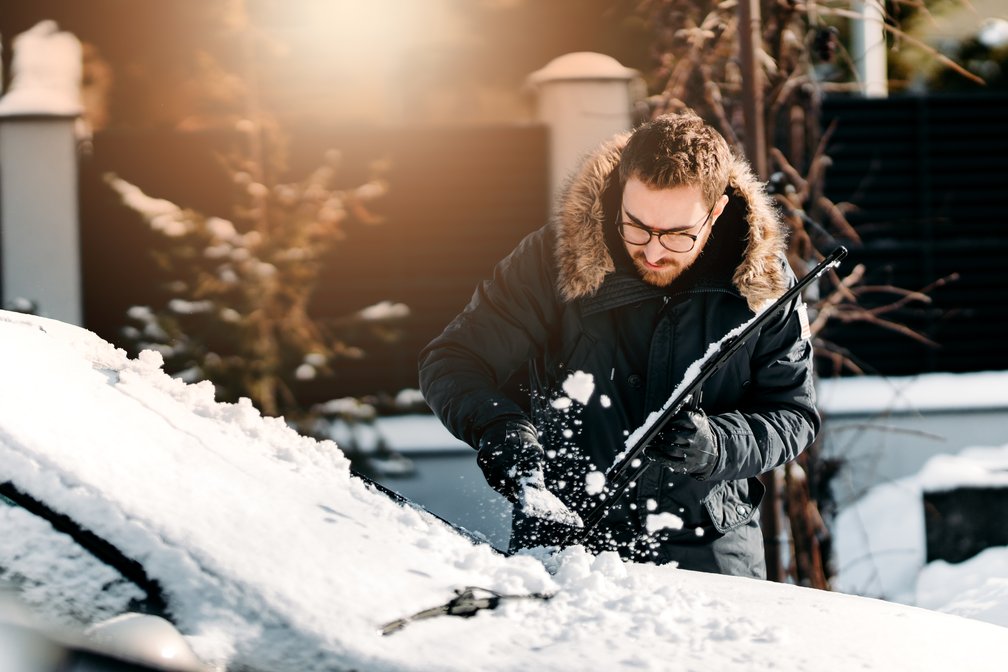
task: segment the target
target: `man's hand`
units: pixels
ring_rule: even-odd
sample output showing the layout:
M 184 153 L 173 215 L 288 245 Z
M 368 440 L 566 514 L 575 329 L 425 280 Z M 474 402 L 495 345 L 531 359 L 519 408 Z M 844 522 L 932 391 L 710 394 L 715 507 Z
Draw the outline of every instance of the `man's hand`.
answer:
M 480 438 L 477 460 L 488 484 L 512 503 L 517 503 L 522 483 L 537 482 L 542 488 L 543 476 L 544 450 L 538 440 L 534 428 L 527 420 L 514 418 L 497 421 L 488 426 Z
M 676 473 L 689 474 L 700 480 L 704 480 L 710 477 L 717 465 L 720 451 L 717 431 L 710 422 L 706 414 L 701 409 L 684 409 L 666 424 L 658 435 L 646 449 L 645 454 L 650 458 L 666 466 Z
M 546 489 L 544 481 L 544 450 L 538 440 L 533 426 L 524 419 L 505 419 L 492 424 L 484 431 L 480 440 L 477 461 L 489 485 L 513 503 L 519 505 L 525 514 L 553 522 L 575 527 L 583 526 L 581 519 L 558 498 Z

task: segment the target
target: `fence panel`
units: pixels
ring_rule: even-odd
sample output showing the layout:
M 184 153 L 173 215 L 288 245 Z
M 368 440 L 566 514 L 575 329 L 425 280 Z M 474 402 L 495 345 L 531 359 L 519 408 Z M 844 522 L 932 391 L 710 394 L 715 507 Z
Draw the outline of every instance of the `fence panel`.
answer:
M 390 194 L 378 208 L 386 220 L 378 226 L 350 225 L 345 239 L 336 245 L 312 308 L 320 316 L 341 316 L 385 300 L 405 303 L 411 310 L 399 340 L 391 344 L 362 336 L 366 359 L 341 363 L 337 381 L 306 388 L 307 397 L 320 400 L 338 396 L 389 393 L 416 386 L 416 354 L 466 304 L 475 286 L 523 236 L 544 224 L 548 216 L 547 133 L 543 126 L 477 128 L 301 129 L 289 139 L 287 165 L 291 176 L 301 176 L 320 163 L 327 148 L 341 151 L 346 169 L 340 176 L 351 187 L 368 178 L 368 163 L 388 159 Z M 230 217 L 234 184 L 221 159 L 233 150 L 237 137 L 225 132 L 111 131 L 96 135 L 93 153 L 83 161 L 80 179 L 81 218 L 86 327 L 118 344 L 129 306 L 150 304 L 162 296 L 152 255 L 158 240 L 101 180 L 104 173 L 114 172 L 153 195 L 208 214 Z
M 852 250 L 851 263 L 864 262 L 870 271 L 869 282 L 918 289 L 954 272 L 960 279 L 932 292 L 933 307 L 909 307 L 891 315 L 939 343 L 938 349 L 919 344 L 906 337 L 871 326 L 855 325 L 831 328 L 827 336 L 850 350 L 870 372 L 891 375 L 908 375 L 933 371 L 956 372 L 1008 369 L 1008 348 L 1004 348 L 1003 333 L 1008 326 L 1008 276 L 1003 269 L 1008 246 L 1003 217 L 1005 187 L 1008 183 L 1008 126 L 1004 122 L 1008 96 L 930 96 L 882 99 L 829 98 L 824 105 L 823 126 L 836 125 L 828 151 L 834 162 L 826 175 L 826 194 L 835 201 L 850 201 L 859 207 L 849 218 L 863 237 L 864 247 Z

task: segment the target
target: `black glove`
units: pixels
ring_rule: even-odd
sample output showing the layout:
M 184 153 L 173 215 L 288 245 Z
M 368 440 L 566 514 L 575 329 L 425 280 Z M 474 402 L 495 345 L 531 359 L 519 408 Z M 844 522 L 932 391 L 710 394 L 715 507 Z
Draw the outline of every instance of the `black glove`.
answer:
M 700 480 L 709 478 L 717 466 L 719 459 L 719 437 L 717 431 L 710 422 L 706 414 L 701 409 L 683 409 L 667 423 L 644 452 L 648 457 L 678 473 L 691 475 Z
M 477 461 L 489 485 L 495 490 L 513 503 L 517 503 L 521 482 L 536 482 L 541 488 L 543 477 L 544 451 L 536 436 L 535 428 L 526 420 L 514 418 L 495 421 L 483 431 L 479 443 Z

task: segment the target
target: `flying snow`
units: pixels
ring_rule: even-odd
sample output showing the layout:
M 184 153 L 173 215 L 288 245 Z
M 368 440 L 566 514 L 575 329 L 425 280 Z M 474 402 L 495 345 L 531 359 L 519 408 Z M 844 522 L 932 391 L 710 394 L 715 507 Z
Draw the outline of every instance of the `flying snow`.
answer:
M 667 513 L 652 514 L 647 516 L 646 525 L 648 532 L 653 534 L 655 532 L 662 529 L 671 529 L 675 530 L 682 529 L 684 524 L 682 519 L 674 514 L 665 512 Z
M 568 377 L 561 386 L 568 396 L 585 406 L 594 392 L 594 378 L 592 374 L 581 371 L 574 371 Z
M 601 493 L 603 490 L 606 482 L 604 474 L 598 471 L 590 471 L 585 478 L 585 486 L 586 492 L 590 495 L 595 495 Z

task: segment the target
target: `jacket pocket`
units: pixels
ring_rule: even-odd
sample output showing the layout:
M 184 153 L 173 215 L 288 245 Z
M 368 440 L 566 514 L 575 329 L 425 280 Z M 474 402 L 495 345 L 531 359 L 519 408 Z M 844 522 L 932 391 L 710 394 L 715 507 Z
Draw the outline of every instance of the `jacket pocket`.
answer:
M 725 481 L 718 484 L 705 499 L 704 503 L 715 529 L 722 534 L 734 529 L 751 521 L 756 514 L 765 493 L 765 486 L 757 478 L 753 477 L 745 480 Z

